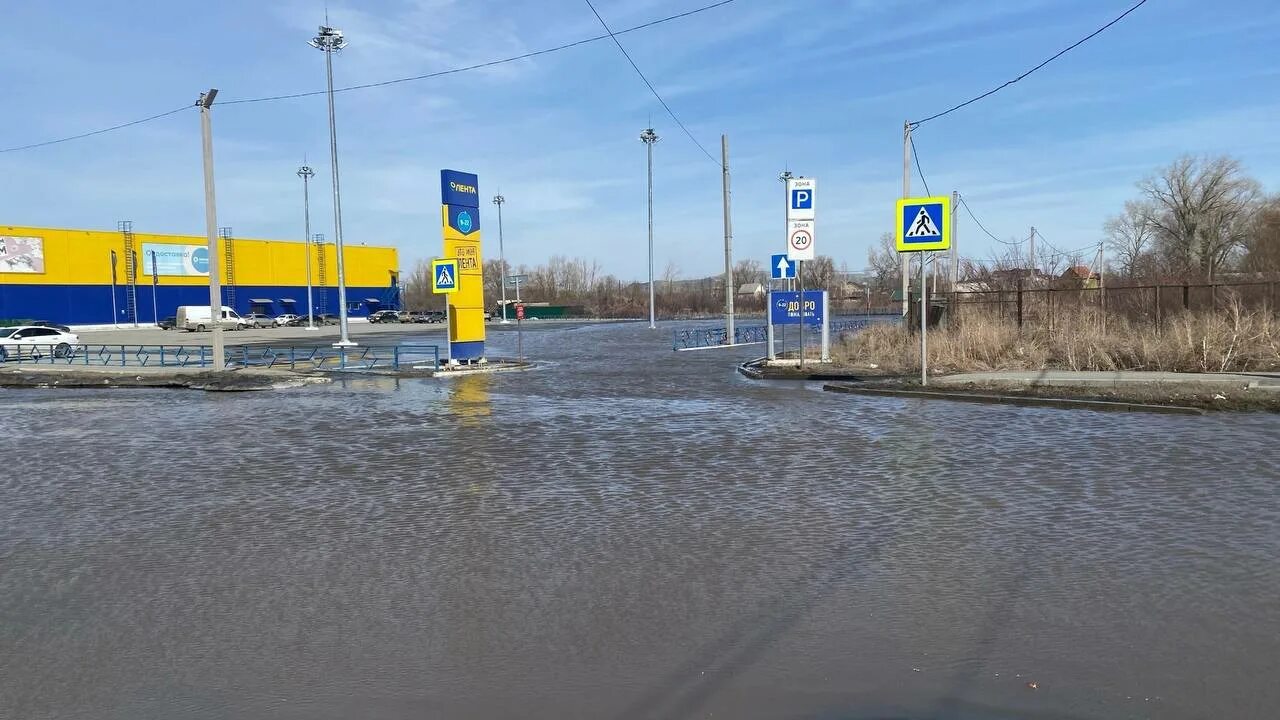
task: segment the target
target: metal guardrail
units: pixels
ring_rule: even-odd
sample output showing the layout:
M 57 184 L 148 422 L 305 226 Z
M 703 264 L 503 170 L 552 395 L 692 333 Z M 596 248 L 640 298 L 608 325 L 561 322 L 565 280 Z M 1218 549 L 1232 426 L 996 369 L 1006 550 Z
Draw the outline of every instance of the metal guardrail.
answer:
M 674 351 L 678 350 L 726 345 L 727 332 L 725 327 L 706 327 L 681 330 L 673 330 L 672 346 Z M 832 338 L 841 333 L 861 330 L 874 323 L 894 323 L 901 322 L 901 315 L 876 314 L 853 317 L 832 321 L 830 327 Z M 767 342 L 767 327 L 763 325 L 739 326 L 735 328 L 735 343 L 742 344 Z M 820 339 L 821 323 L 806 323 L 806 329 L 814 342 Z M 776 326 L 775 333 L 780 326 Z
M 225 348 L 224 356 L 226 367 L 244 367 L 304 369 L 359 372 L 373 370 L 440 369 L 439 346 L 430 345 L 402 344 L 342 348 L 307 346 L 264 347 L 244 346 Z M 0 346 L 0 362 L 42 365 L 76 365 L 92 367 L 208 367 L 212 365 L 213 353 L 210 345 L 117 345 L 97 344 L 74 346 L 60 343 L 47 345 L 14 345 Z

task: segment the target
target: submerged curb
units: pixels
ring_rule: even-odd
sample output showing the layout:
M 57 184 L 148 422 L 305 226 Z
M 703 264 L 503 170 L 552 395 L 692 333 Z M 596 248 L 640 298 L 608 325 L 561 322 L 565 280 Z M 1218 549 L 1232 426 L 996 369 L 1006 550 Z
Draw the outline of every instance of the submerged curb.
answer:
M 823 391 L 850 394 L 945 400 L 985 404 L 1001 404 L 1031 407 L 1049 407 L 1063 409 L 1079 409 L 1103 411 L 1136 412 L 1187 415 L 1205 415 L 1205 410 L 1193 407 L 1170 405 L 1161 405 L 1116 401 L 1052 398 L 959 392 L 948 392 L 868 387 L 847 383 L 823 385 Z

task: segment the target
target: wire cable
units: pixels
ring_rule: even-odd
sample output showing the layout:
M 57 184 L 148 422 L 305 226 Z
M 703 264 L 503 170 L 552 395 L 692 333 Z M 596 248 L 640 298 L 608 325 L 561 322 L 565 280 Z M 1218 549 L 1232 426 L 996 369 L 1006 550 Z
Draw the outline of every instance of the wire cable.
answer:
M 911 127 L 916 128 L 930 121 L 946 115 L 992 95 L 1009 86 L 1018 82 L 1113 26 L 1145 4 L 1149 0 L 1140 0 L 1120 15 L 1088 35 L 1014 78 L 992 89 L 943 111 L 911 123 Z
M 918 155 L 916 149 L 914 138 L 909 137 L 909 141 L 917 172 L 924 186 L 928 196 L 932 196 L 932 193 L 922 170 Z
M 959 202 L 965 209 L 967 213 L 977 226 L 989 237 L 996 242 L 1009 246 L 1020 246 L 1022 242 L 1012 242 L 1000 239 L 993 234 L 978 220 L 963 196 L 960 196 Z
M 612 34 L 603 34 L 513 56 L 411 76 L 335 88 L 334 93 L 340 93 L 387 86 L 429 79 L 496 66 L 557 52 L 610 38 Z M 736 0 L 721 0 L 716 2 L 621 30 L 614 33 L 619 35 L 637 31 L 721 7 Z M 327 90 L 310 91 L 250 98 L 224 100 L 218 105 L 233 105 L 268 102 L 317 96 L 326 94 Z
M 715 158 L 693 135 L 675 114 L 634 61 L 594 6 L 590 0 L 584 0 L 617 47 L 672 119 L 696 146 L 713 162 L 718 166 L 721 166 L 721 161 Z
M 48 146 L 85 138 L 102 134 L 146 123 L 176 114 L 195 107 L 189 104 L 161 113 L 144 118 L 92 131 L 66 137 L 23 145 L 4 148 L 0 148 L 0 154 Z
M 413 76 L 335 88 L 336 93 L 379 87 L 427 79 L 500 65 L 551 53 L 610 38 L 612 34 L 603 34 L 552 47 L 500 59 Z M 166 112 L 104 128 L 57 139 L 4 148 L 0 148 L 0 154 L 43 147 L 95 136 L 157 120 L 193 107 L 192 105 L 185 105 Z M 637 31 L 704 12 L 730 4 L 736 0 L 721 0 L 683 12 L 660 18 L 618 31 L 618 35 Z M 216 104 L 220 106 L 267 102 L 323 95 L 327 90 L 305 92 L 250 98 L 224 100 Z

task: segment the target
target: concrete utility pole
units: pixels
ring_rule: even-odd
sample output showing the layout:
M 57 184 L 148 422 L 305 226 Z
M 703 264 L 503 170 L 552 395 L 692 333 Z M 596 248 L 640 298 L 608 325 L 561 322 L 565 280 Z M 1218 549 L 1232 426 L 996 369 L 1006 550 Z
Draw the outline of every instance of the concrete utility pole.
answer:
M 316 330 L 314 323 L 312 273 L 312 251 L 309 212 L 309 181 L 315 174 L 312 169 L 304 164 L 296 173 L 303 180 L 304 188 L 304 246 L 306 257 L 307 305 L 307 330 Z
M 321 25 L 317 35 L 308 44 L 325 52 L 326 64 L 329 130 L 330 134 L 331 166 L 332 184 L 334 200 L 334 215 L 336 262 L 339 311 L 340 339 L 335 345 L 343 347 L 356 345 L 349 339 L 348 318 L 344 266 L 344 245 L 341 214 L 339 171 L 333 84 L 332 53 L 346 47 L 347 42 L 339 29 Z
M 208 263 L 210 309 L 210 323 L 212 327 L 212 366 L 215 371 L 225 369 L 224 344 L 221 322 L 222 318 L 222 308 L 218 246 L 216 205 L 213 160 L 213 152 L 210 109 L 218 92 L 216 88 L 201 94 L 196 104 L 200 109 L 202 140 Z
M 911 135 L 912 129 L 910 121 L 904 121 L 903 160 L 903 183 L 902 198 L 910 197 L 911 180 L 909 166 Z M 901 300 L 902 316 L 906 316 L 908 312 L 909 276 L 910 253 L 901 253 L 901 288 L 902 296 Z M 900 218 L 894 222 L 902 222 Z
M 1034 282 L 1036 274 L 1035 269 L 1036 265 L 1035 246 L 1035 238 L 1036 232 L 1034 227 L 1031 227 L 1029 237 L 1030 273 L 1029 284 Z
M 952 195 L 951 218 L 951 254 L 950 289 L 954 294 L 958 281 L 958 277 L 959 257 L 957 243 L 957 224 L 959 197 L 958 191 L 953 191 Z M 953 307 L 952 311 L 954 314 L 955 310 Z
M 507 303 L 505 291 L 507 271 L 505 261 L 502 216 L 502 207 L 505 202 L 505 197 L 499 193 L 494 197 L 492 202 L 497 206 L 499 227 L 500 263 L 501 268 L 500 277 L 500 286 L 502 315 L 501 324 L 510 324 L 507 315 Z
M 732 258 L 732 236 L 730 174 L 728 158 L 728 146 L 727 135 L 722 135 L 721 139 L 722 151 L 722 178 L 725 256 L 725 310 L 727 319 L 726 323 L 726 344 L 732 344 L 736 342 L 734 311 L 734 296 Z
M 648 178 L 648 278 L 649 304 L 649 315 L 650 329 L 656 329 L 655 300 L 654 270 L 653 209 L 653 146 L 660 138 L 652 128 L 647 128 L 640 134 L 640 139 L 646 146 Z

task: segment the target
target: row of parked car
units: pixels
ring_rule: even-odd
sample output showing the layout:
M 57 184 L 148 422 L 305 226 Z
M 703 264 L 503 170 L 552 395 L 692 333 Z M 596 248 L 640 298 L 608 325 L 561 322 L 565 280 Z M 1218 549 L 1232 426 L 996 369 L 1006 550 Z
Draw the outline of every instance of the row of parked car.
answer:
M 440 323 L 445 321 L 445 313 L 441 311 L 411 311 L 381 310 L 369 315 L 369 323 Z
M 38 322 L 27 325 L 0 328 L 0 363 L 12 357 L 42 357 L 46 352 L 58 358 L 71 358 L 80 347 L 80 339 L 65 326 L 47 322 Z

